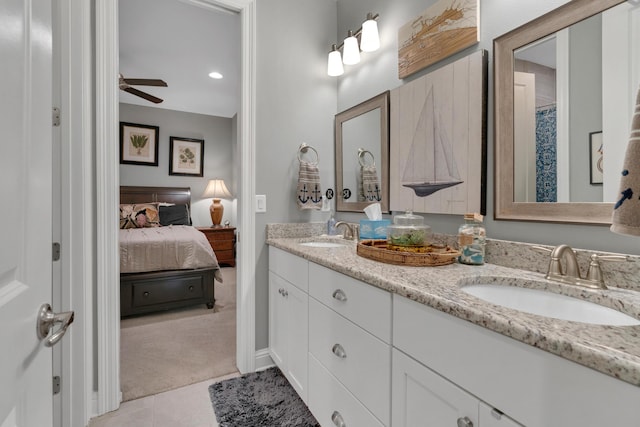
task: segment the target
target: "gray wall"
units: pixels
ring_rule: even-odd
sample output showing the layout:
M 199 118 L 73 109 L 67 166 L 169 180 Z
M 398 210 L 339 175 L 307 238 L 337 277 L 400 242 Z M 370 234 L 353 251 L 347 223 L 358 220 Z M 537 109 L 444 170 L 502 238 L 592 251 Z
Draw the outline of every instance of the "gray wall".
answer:
M 323 189 L 334 185 L 333 117 L 336 112 L 344 110 L 386 90 L 395 88 L 404 82 L 397 77 L 397 29 L 436 1 L 412 0 L 297 0 L 260 0 L 257 4 L 256 194 L 267 194 L 267 214 L 256 214 L 256 349 L 268 347 L 268 261 L 264 229 L 267 223 L 318 221 L 328 219 L 328 214 L 319 212 L 301 212 L 296 209 L 294 193 L 297 170 L 296 152 L 300 142 L 306 142 L 318 149 Z M 579 248 L 640 254 L 638 240 L 631 237 L 615 235 L 606 227 L 493 220 L 493 124 L 492 43 L 493 39 L 565 3 L 561 0 L 481 2 L 481 43 L 410 77 L 408 81 L 481 48 L 489 51 L 488 150 L 488 211 L 485 220 L 488 235 L 493 238 L 554 245 L 564 243 Z M 326 76 L 326 59 L 331 44 L 341 42 L 348 29 L 357 30 L 368 12 L 378 13 L 382 47 L 379 51 L 363 55 L 360 65 L 347 66 L 344 76 L 336 78 Z M 463 218 L 447 215 L 424 215 L 435 232 L 455 234 Z M 363 215 L 338 212 L 337 219 L 358 220 Z
M 265 243 L 265 227 L 267 223 L 319 221 L 328 219 L 328 212 L 298 211 L 294 196 L 298 171 L 297 150 L 302 141 L 314 147 L 318 153 L 322 188 L 334 187 L 334 157 L 333 118 L 336 111 L 336 81 L 326 75 L 326 60 L 331 44 L 335 43 L 336 4 L 334 0 L 261 0 L 256 2 L 257 11 L 256 152 L 256 194 L 265 194 L 267 199 L 267 212 L 256 216 L 256 349 L 268 347 L 268 249 Z
M 570 146 L 570 200 L 584 202 L 601 202 L 603 198 L 603 185 L 590 185 L 590 169 L 589 132 L 602 131 L 602 22 L 599 15 L 573 26 L 569 34 L 570 68 L 570 126 L 569 130 Z
M 211 220 L 209 210 L 211 199 L 202 199 L 201 196 L 209 180 L 213 178 L 222 178 L 232 194 L 236 195 L 236 180 L 234 163 L 235 127 L 236 120 L 232 119 L 121 103 L 120 108 L 120 121 L 157 126 L 159 126 L 158 166 L 120 165 L 120 185 L 190 187 L 192 195 L 192 219 L 195 226 L 211 226 Z M 169 175 L 170 136 L 200 139 L 204 139 L 204 177 L 190 177 Z M 222 222 L 229 220 L 232 225 L 236 224 L 235 200 L 221 200 L 225 209 Z
M 493 238 L 554 245 L 564 243 L 579 248 L 640 254 L 640 248 L 637 238 L 613 234 L 606 226 L 592 226 L 493 220 L 494 209 L 493 180 L 493 56 L 492 47 L 493 39 L 565 3 L 564 0 L 528 1 L 501 1 L 481 2 L 481 40 L 479 44 L 438 63 L 409 77 L 406 81 L 417 78 L 434 69 L 458 59 L 478 49 L 486 49 L 489 53 L 488 122 L 488 185 L 486 226 L 488 236 Z M 369 11 L 380 14 L 379 25 L 382 46 L 379 51 L 363 55 L 363 62 L 348 69 L 338 82 L 338 111 L 343 110 L 385 90 L 395 88 L 404 82 L 397 77 L 397 29 L 435 2 L 418 0 L 396 0 L 392 2 L 381 0 L 338 0 L 338 39 L 343 38 L 349 28 L 356 29 Z M 455 234 L 462 219 L 455 215 L 425 215 L 426 221 L 435 232 Z M 359 219 L 361 215 L 338 213 L 338 219 Z

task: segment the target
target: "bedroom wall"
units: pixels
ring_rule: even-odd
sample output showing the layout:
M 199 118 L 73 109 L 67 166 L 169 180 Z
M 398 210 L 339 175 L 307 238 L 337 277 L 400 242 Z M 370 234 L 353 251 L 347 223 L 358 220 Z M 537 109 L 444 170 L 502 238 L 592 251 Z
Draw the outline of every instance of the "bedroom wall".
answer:
M 159 126 L 159 138 L 158 167 L 120 164 L 120 185 L 191 187 L 192 197 L 191 205 L 193 226 L 211 226 L 211 221 L 209 210 L 211 199 L 202 199 L 201 196 L 210 178 L 222 178 L 231 192 L 235 197 L 237 177 L 236 173 L 235 140 L 237 119 L 233 118 L 226 118 L 120 103 L 120 121 Z M 204 177 L 190 177 L 169 175 L 170 136 L 200 139 L 204 139 Z M 231 225 L 236 225 L 236 200 L 221 200 L 225 209 L 222 221 L 230 220 Z

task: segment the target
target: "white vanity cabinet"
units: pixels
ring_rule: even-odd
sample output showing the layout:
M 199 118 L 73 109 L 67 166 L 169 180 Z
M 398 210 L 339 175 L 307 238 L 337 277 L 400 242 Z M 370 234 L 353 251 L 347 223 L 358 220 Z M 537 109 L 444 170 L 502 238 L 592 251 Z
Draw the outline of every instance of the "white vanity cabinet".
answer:
M 276 248 L 271 247 L 269 251 L 269 331 L 270 353 L 272 358 L 305 403 L 307 402 L 308 384 L 308 262 L 301 258 Z
M 310 361 L 309 406 L 315 417 L 324 425 L 367 426 L 389 426 L 391 415 L 391 372 L 391 297 L 390 293 L 314 263 L 309 263 L 309 357 Z M 331 420 L 331 424 L 327 424 L 322 420 Z
M 393 386 L 392 390 L 393 400 L 392 412 L 393 416 L 392 425 L 396 427 L 431 426 L 490 427 L 517 427 L 522 426 L 501 413 L 398 350 L 393 349 Z
M 413 413 L 424 409 L 414 402 L 441 394 L 440 401 L 461 410 L 448 408 L 450 418 L 465 416 L 472 420 L 474 426 L 513 426 L 513 420 L 528 427 L 558 427 L 573 426 L 590 427 L 638 425 L 640 418 L 640 388 L 521 342 L 395 294 L 393 300 L 393 344 L 394 348 L 393 381 L 393 427 L 410 426 L 396 419 L 405 411 L 407 419 L 430 414 Z M 478 406 L 464 409 L 458 398 L 461 393 L 476 397 Z M 444 424 L 425 422 L 419 425 L 456 425 L 457 418 Z M 477 413 L 478 423 L 473 422 L 472 415 Z M 414 363 L 403 363 L 402 359 L 408 359 Z

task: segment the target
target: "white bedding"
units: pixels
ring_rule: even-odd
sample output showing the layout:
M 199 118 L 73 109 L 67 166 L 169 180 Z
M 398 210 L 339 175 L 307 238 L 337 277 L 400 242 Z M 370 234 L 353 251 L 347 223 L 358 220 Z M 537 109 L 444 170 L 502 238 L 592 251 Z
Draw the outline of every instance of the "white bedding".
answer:
M 222 278 L 217 259 L 205 235 L 192 226 L 170 225 L 171 226 L 128 229 L 119 229 L 120 257 L 120 273 L 130 273 L 203 268 L 216 267 L 215 278 L 222 283 Z

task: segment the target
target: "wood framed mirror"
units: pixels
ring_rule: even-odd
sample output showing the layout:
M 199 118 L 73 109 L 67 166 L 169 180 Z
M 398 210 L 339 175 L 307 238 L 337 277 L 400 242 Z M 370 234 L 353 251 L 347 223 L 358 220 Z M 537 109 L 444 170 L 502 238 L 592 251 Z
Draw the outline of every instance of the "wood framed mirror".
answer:
M 362 212 L 365 207 L 373 203 L 380 203 L 383 214 L 389 212 L 389 90 L 357 105 L 337 114 L 335 118 L 335 160 L 336 182 L 336 210 L 344 212 Z
M 595 28 L 600 28 L 599 41 L 604 42 L 607 30 L 606 24 L 613 27 L 604 13 L 615 6 L 623 7 L 622 16 L 631 16 L 632 10 L 639 7 L 620 0 L 574 0 L 494 40 L 494 122 L 495 220 L 541 221 L 610 225 L 618 184 L 618 172 L 623 163 L 610 162 L 608 170 L 605 162 L 605 178 L 614 177 L 603 186 L 589 179 L 589 156 L 593 154 L 589 148 L 590 135 L 602 133 L 606 153 L 612 153 L 611 145 L 606 141 L 623 140 L 626 146 L 635 88 L 638 82 L 625 75 L 629 88 L 616 89 L 625 100 L 614 104 L 620 109 L 613 114 L 609 111 L 608 88 L 604 88 L 603 83 L 618 80 L 605 72 L 609 47 L 603 45 L 598 58 L 602 71 L 598 89 L 593 89 L 594 95 L 601 97 L 600 122 L 589 121 L 588 125 L 599 129 L 583 129 L 573 133 L 573 122 L 564 122 L 563 118 L 586 118 L 580 107 L 598 102 L 579 102 L 571 96 L 577 92 L 569 83 L 571 73 L 562 71 L 562 61 L 570 61 L 568 36 L 562 36 L 585 22 L 596 19 Z M 534 110 L 537 114 L 545 101 L 538 101 L 540 75 L 533 70 L 541 61 L 527 60 L 527 55 L 549 41 L 553 42 L 557 67 L 551 66 L 554 74 L 552 101 L 555 117 L 553 138 L 557 140 L 554 181 L 540 183 L 540 147 L 536 128 L 540 123 L 536 117 L 531 118 L 531 101 L 521 101 L 536 96 Z M 520 78 L 516 75 L 526 66 L 535 77 L 535 91 L 522 93 Z M 601 200 L 573 196 L 574 179 L 592 191 L 601 191 Z M 633 20 L 626 19 L 628 27 L 620 37 L 626 38 L 635 32 Z M 563 67 L 583 71 L 593 68 L 567 62 Z M 540 196 L 545 185 L 556 192 L 548 200 Z M 634 46 L 634 41 L 620 40 L 615 42 L 615 49 L 624 52 L 618 45 L 627 43 L 627 48 Z M 584 167 L 571 163 L 581 156 L 585 157 Z M 584 51 L 594 53 L 597 43 L 591 43 Z M 603 111 L 612 116 L 624 116 L 613 120 L 603 117 Z M 522 142 L 533 137 L 534 148 Z M 529 177 L 521 178 L 521 172 L 531 170 Z M 562 141 L 571 146 L 571 152 L 560 145 Z M 574 172 L 580 168 L 578 178 L 574 178 Z M 531 123 L 523 125 L 523 117 Z M 580 146 L 574 151 L 575 140 Z M 637 70 L 637 64 L 627 68 Z M 614 154 L 604 156 L 605 161 Z

